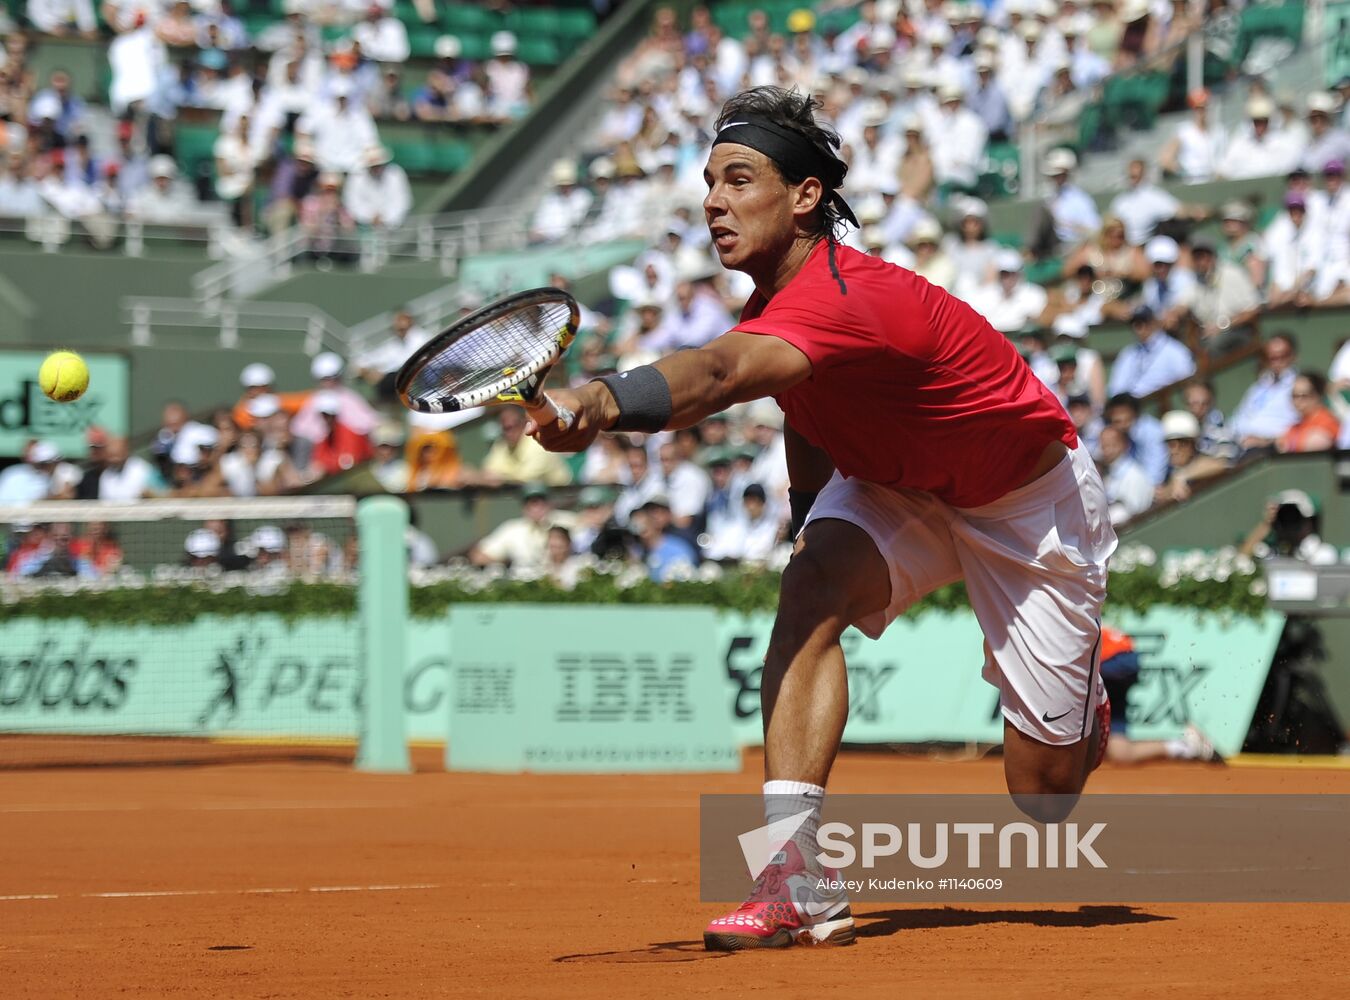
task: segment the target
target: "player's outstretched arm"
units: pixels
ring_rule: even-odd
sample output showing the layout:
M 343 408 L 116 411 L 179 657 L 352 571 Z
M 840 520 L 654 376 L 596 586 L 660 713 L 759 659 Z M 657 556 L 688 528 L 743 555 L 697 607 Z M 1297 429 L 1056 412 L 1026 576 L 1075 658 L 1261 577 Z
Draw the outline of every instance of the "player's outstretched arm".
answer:
M 652 366 L 669 388 L 670 414 L 663 428 L 674 429 L 689 426 L 734 404 L 774 395 L 811 376 L 811 362 L 796 348 L 777 337 L 732 331 L 698 349 L 681 351 L 661 359 Z M 526 429 L 551 451 L 578 451 L 589 445 L 601 431 L 614 429 L 621 416 L 620 405 L 608 387 L 597 380 L 574 390 L 549 390 L 556 402 L 575 411 L 576 419 L 571 428 L 562 431 L 554 422 L 538 426 L 532 420 Z

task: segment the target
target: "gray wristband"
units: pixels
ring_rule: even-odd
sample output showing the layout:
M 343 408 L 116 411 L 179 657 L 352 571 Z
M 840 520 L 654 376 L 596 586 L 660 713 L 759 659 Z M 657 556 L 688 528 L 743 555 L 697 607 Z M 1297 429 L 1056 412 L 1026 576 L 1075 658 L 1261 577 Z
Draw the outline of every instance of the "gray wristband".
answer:
M 654 433 L 665 429 L 673 414 L 673 405 L 668 382 L 659 370 L 649 365 L 643 365 L 622 373 L 607 375 L 596 380 L 605 385 L 613 396 L 619 408 L 619 417 L 611 430 Z

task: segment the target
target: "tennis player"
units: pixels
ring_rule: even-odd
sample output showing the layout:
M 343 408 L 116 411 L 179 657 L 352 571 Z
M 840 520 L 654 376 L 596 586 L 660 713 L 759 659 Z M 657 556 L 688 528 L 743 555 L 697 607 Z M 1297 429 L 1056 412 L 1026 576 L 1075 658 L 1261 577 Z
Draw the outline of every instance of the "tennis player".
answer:
M 578 414 L 570 430 L 551 423 L 529 428 L 549 450 L 580 451 L 604 429 L 651 432 L 688 426 L 733 404 L 772 395 L 785 411 L 787 456 L 796 550 L 781 582 L 780 603 L 762 678 L 767 821 L 810 810 L 811 816 L 739 910 L 708 925 L 704 945 L 715 950 L 853 940 L 848 899 L 808 894 L 820 871 L 797 844 L 814 844 L 824 790 L 845 726 L 849 701 L 840 634 L 851 623 L 874 639 L 912 603 L 936 588 L 963 578 L 986 639 L 983 677 L 1001 691 L 1006 786 L 1022 808 L 1049 821 L 1065 815 L 1104 751 L 1110 712 L 1098 670 L 1101 606 L 1115 539 L 1099 474 L 1063 408 L 1026 365 L 1009 340 L 966 304 L 907 270 L 843 246 L 836 239 L 843 222 L 857 223 L 838 191 L 846 173 L 836 133 L 814 121 L 815 102 L 795 92 L 763 87 L 742 92 L 724 105 L 706 170 L 705 218 L 722 265 L 752 276 L 756 288 L 734 330 L 705 345 L 553 396 Z

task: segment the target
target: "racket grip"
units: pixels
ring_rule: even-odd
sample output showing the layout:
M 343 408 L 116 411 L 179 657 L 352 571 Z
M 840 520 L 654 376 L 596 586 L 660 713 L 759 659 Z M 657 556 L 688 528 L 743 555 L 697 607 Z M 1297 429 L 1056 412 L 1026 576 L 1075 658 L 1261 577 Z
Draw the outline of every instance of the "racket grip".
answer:
M 534 418 L 536 422 L 541 424 L 547 421 L 548 417 L 543 411 L 551 411 L 561 430 L 567 430 L 572 427 L 576 419 L 575 413 L 565 406 L 558 403 L 544 391 L 539 397 L 539 403 Z

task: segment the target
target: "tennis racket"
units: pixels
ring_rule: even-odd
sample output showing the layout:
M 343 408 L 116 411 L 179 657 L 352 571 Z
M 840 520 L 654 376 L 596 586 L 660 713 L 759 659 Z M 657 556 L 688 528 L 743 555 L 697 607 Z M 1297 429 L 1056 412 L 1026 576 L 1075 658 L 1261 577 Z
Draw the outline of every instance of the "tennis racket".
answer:
M 396 376 L 395 389 L 404 406 L 420 412 L 448 413 L 483 405 L 516 404 L 536 412 L 532 416 L 537 423 L 547 422 L 550 412 L 564 430 L 571 427 L 576 415 L 550 398 L 541 388 L 546 376 L 574 339 L 580 322 L 579 306 L 569 293 L 548 287 L 513 294 L 490 304 L 455 322 L 416 351 L 404 364 Z

